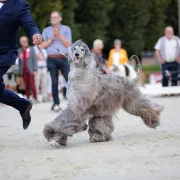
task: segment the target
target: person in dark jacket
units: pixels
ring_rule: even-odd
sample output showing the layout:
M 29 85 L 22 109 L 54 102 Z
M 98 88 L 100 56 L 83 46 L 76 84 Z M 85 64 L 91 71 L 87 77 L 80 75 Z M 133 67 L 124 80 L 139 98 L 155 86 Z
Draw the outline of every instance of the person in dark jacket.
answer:
M 28 100 L 21 98 L 14 93 L 9 90 L 5 89 L 5 85 L 2 77 L 15 62 L 17 58 L 18 54 L 18 29 L 21 25 L 23 27 L 30 40 L 32 40 L 35 45 L 40 45 L 42 42 L 42 38 L 38 29 L 32 19 L 29 8 L 29 4 L 24 0 L 0 0 L 0 102 L 4 104 L 8 105 L 18 110 L 19 111 L 23 121 L 23 128 L 26 129 L 29 125 L 31 120 L 30 111 L 32 107 L 32 103 Z

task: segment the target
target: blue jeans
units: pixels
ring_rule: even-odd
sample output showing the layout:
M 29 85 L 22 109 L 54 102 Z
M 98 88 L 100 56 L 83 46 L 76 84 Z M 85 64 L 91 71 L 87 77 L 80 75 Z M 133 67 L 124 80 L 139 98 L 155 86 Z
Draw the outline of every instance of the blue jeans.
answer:
M 170 73 L 172 72 L 171 78 L 172 76 L 171 83 L 172 81 L 172 86 L 177 86 L 178 80 L 178 63 L 176 62 L 164 62 L 166 63 L 162 64 L 162 72 L 163 76 L 162 83 L 163 87 L 167 87 L 168 85 L 168 81 L 169 83 L 168 77 L 166 77 L 165 72 L 167 69 Z
M 21 98 L 17 95 L 11 91 L 7 89 L 5 89 L 5 85 L 3 79 L 3 75 L 7 72 L 10 67 L 11 66 L 0 66 L 0 102 L 7 105 L 12 107 L 16 109 L 22 113 L 25 112 L 26 108 L 29 103 L 29 101 L 23 98 Z
M 65 58 L 49 58 L 48 56 L 47 65 L 48 69 L 50 73 L 52 82 L 52 92 L 54 104 L 59 105 L 60 103 L 58 89 L 58 82 L 59 70 L 60 70 L 66 81 L 67 83 L 68 79 L 68 75 L 70 70 L 70 65 L 69 67 L 68 60 Z

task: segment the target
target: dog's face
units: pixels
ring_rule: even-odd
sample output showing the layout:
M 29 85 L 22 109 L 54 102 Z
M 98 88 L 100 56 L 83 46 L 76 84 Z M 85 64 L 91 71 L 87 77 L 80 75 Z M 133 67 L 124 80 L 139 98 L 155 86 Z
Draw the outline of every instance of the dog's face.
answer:
M 85 48 L 82 46 L 75 46 L 72 52 L 73 52 L 73 55 L 72 53 L 74 62 L 76 65 L 80 64 L 80 60 L 81 62 L 84 58 L 85 54 Z
M 69 63 L 71 63 L 77 67 L 84 66 L 86 66 L 88 62 L 84 59 L 86 59 L 86 57 L 91 56 L 92 56 L 92 55 L 87 45 L 80 40 L 76 41 L 69 49 L 68 53 L 69 59 Z

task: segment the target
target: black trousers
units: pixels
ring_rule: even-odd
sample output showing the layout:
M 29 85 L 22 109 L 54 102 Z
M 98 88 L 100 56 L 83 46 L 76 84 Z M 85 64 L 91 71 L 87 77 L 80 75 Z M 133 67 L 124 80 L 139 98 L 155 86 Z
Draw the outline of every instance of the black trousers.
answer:
M 52 92 L 54 104 L 58 105 L 60 104 L 58 88 L 58 84 L 59 70 L 60 70 L 66 81 L 67 83 L 68 79 L 68 75 L 70 70 L 70 66 L 69 66 L 67 58 L 58 58 L 60 59 L 52 58 L 48 58 L 47 63 L 48 69 L 50 73 L 52 82 Z
M 168 85 L 169 80 L 166 74 L 166 71 L 169 71 L 171 75 L 171 78 L 172 86 L 177 86 L 178 80 L 178 67 L 179 69 L 178 64 L 177 62 L 164 62 L 166 63 L 162 64 L 162 73 L 163 77 L 162 82 L 163 87 L 167 87 Z
M 21 113 L 25 111 L 27 106 L 29 103 L 29 101 L 23 98 L 21 98 L 13 92 L 7 89 L 5 89 L 5 85 L 3 79 L 3 75 L 7 72 L 10 67 L 11 66 L 0 66 L 0 102 L 7 105 L 12 107 L 16 109 L 21 112 Z

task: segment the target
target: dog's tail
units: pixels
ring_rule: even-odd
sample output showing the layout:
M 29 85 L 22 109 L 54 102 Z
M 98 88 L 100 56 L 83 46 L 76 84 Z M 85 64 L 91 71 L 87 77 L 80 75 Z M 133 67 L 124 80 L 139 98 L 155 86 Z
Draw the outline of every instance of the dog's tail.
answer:
M 50 123 L 48 124 L 46 124 L 43 130 L 43 133 L 45 137 L 48 141 L 52 138 L 55 132 L 53 125 Z
M 136 66 L 138 67 L 137 72 L 137 77 L 131 80 L 138 83 L 141 83 L 141 77 L 142 71 L 142 67 L 140 63 L 139 57 L 136 55 L 132 55 L 130 59 L 128 60 L 131 61 L 134 57 L 137 61 L 136 62 Z

